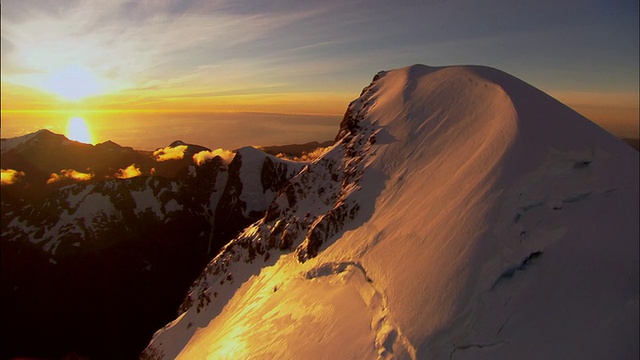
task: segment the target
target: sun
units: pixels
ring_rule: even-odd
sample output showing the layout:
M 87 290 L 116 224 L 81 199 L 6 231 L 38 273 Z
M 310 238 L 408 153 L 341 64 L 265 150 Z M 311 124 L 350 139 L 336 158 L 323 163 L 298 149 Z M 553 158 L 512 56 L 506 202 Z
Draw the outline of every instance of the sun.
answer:
M 76 66 L 72 66 L 57 71 L 48 76 L 46 80 L 45 86 L 47 90 L 61 97 L 66 100 L 73 101 L 77 101 L 89 96 L 99 94 L 101 90 L 100 80 L 93 74 L 84 68 Z
M 83 143 L 92 144 L 92 137 L 88 127 L 83 119 L 79 117 L 75 117 L 70 119 L 67 128 L 67 137 L 71 140 L 78 141 Z

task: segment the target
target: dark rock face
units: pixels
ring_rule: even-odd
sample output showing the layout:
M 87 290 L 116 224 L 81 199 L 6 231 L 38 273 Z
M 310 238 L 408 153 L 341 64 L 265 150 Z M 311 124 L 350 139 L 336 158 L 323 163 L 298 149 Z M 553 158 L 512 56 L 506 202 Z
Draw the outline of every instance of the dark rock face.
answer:
M 255 209 L 246 216 L 243 189 L 261 186 L 263 195 L 270 201 L 282 185 L 304 165 L 280 161 L 265 154 L 261 162 L 244 163 L 241 154 L 228 166 L 217 156 L 198 166 L 194 165 L 192 154 L 209 149 L 187 144 L 184 159 L 158 162 L 148 153 L 140 152 L 109 142 L 94 146 L 72 142 L 60 135 L 44 132 L 30 141 L 3 154 L 3 168 L 17 168 L 26 173 L 48 161 L 42 149 L 59 154 L 71 146 L 76 154 L 88 152 L 87 162 L 92 155 L 111 164 L 104 169 L 104 178 L 99 178 L 97 169 L 93 180 L 81 182 L 70 180 L 64 186 L 50 187 L 38 185 L 46 190 L 34 196 L 23 196 L 23 192 L 47 179 L 59 167 L 86 166 L 69 153 L 63 163 L 51 165 L 37 177 L 25 179 L 21 186 L 2 186 L 2 217 L 0 242 L 2 253 L 2 328 L 7 337 L 2 346 L 2 358 L 21 356 L 58 358 L 73 352 L 98 359 L 137 358 L 155 331 L 173 318 L 189 287 L 211 258 L 246 226 L 263 216 L 266 209 Z M 129 179 L 114 179 L 106 174 L 130 165 L 130 160 L 148 168 L 148 173 Z M 259 167 L 248 172 L 257 176 L 241 180 L 242 166 Z M 149 176 L 152 167 L 156 169 L 155 176 Z M 39 144 L 51 143 L 43 149 Z M 92 170 L 100 167 L 87 164 Z
M 209 239 L 210 223 L 205 204 L 192 201 L 197 196 L 179 181 L 153 177 L 139 177 L 134 179 L 116 180 L 93 184 L 81 184 L 62 189 L 39 204 L 26 207 L 23 213 L 15 218 L 36 231 L 25 231 L 3 219 L 2 244 L 2 308 L 3 326 L 10 339 L 3 347 L 3 357 L 22 355 L 49 357 L 60 357 L 72 351 L 98 358 L 134 358 L 141 350 L 148 336 L 173 315 L 190 283 L 207 261 L 206 251 Z M 138 212 L 135 193 L 148 192 L 163 213 L 157 214 L 149 208 Z M 112 209 L 109 213 L 99 211 L 92 216 L 72 217 L 84 210 L 85 206 L 100 209 L 99 203 L 91 203 L 91 197 L 107 202 Z M 70 205 L 70 199 L 86 193 L 85 201 Z M 169 212 L 171 201 L 176 207 L 182 206 L 184 210 Z
M 272 158 L 265 156 L 261 171 L 261 176 L 260 180 L 264 191 L 270 190 L 271 191 L 276 192 L 283 187 L 289 178 L 288 174 L 290 170 L 286 163 L 278 162 L 272 160 Z
M 243 184 L 240 175 L 240 169 L 243 162 L 243 158 L 242 154 L 238 153 L 229 165 L 229 176 L 217 210 L 215 216 L 215 227 L 213 231 L 213 237 L 217 239 L 224 239 L 229 240 L 241 230 L 257 219 L 248 218 L 244 216 L 244 212 L 247 206 L 246 202 L 239 197 L 243 190 Z M 218 248 L 213 252 L 217 252 Z
M 374 87 L 376 82 L 383 77 L 387 73 L 384 71 L 379 71 L 374 77 L 371 84 L 364 88 L 361 93 L 360 97 L 350 103 L 340 124 L 340 128 L 336 136 L 335 141 L 336 142 L 348 135 L 355 135 L 360 129 L 359 125 L 364 116 L 365 110 L 369 104 L 364 104 L 364 106 L 360 106 L 364 94 L 370 91 Z M 355 114 L 354 109 L 360 109 Z
M 246 157 L 251 155 L 239 151 L 229 166 L 229 175 L 227 183 L 215 213 L 215 226 L 213 232 L 213 238 L 217 239 L 219 246 L 213 249 L 213 253 L 217 253 L 223 245 L 227 243 L 245 228 L 264 216 L 266 208 L 247 208 L 247 202 L 243 199 L 244 181 L 249 181 L 250 179 L 242 179 L 240 172 Z M 259 196 L 264 198 L 263 204 L 269 204 L 278 191 L 303 165 L 281 161 L 262 153 L 258 162 L 260 167 L 260 192 L 251 196 Z M 251 179 L 252 182 L 258 179 Z
M 120 241 L 111 244 L 106 248 L 61 258 L 54 264 L 34 245 L 22 242 L 2 242 L 2 317 L 7 336 L 2 356 L 25 355 L 43 357 L 60 357 L 73 351 L 96 358 L 134 358 L 144 345 L 147 337 L 173 315 L 189 284 L 188 278 L 194 278 L 207 260 L 203 255 L 203 240 L 198 231 L 208 225 L 185 217 L 148 233 L 143 238 L 133 238 L 125 231 L 113 231 L 114 236 L 121 235 Z M 143 222 L 142 228 L 152 225 Z
M 351 102 L 348 107 L 343 118 L 340 125 L 340 129 L 336 137 L 336 141 L 343 138 L 347 134 L 356 132 L 358 129 L 358 119 L 354 117 L 351 110 L 353 106 L 354 102 Z

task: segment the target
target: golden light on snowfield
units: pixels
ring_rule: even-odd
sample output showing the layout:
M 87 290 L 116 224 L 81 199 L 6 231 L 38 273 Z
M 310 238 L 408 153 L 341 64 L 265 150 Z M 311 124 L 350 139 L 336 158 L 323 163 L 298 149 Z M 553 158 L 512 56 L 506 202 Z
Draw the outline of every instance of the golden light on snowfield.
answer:
M 90 144 L 93 142 L 91 134 L 88 127 L 86 123 L 82 118 L 78 117 L 74 117 L 69 120 L 67 127 L 67 131 L 66 136 L 71 140 L 77 141 Z

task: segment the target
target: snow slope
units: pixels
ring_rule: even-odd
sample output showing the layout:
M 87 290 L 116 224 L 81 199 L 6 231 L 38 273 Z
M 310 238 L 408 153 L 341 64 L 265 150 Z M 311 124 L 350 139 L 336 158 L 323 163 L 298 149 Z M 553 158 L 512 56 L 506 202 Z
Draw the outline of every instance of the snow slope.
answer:
M 566 358 L 638 358 L 639 257 L 638 153 L 572 110 L 524 82 L 492 68 L 468 66 L 434 68 L 420 65 L 379 73 L 348 108 L 334 147 L 299 173 L 278 194 L 264 217 L 227 245 L 194 283 L 177 319 L 156 333 L 142 358 L 402 358 L 459 359 Z
M 48 130 L 43 129 L 36 132 L 24 135 L 19 137 L 9 138 L 2 138 L 0 141 L 0 153 L 4 153 L 13 149 L 31 140 L 37 136 L 42 133 L 49 132 Z

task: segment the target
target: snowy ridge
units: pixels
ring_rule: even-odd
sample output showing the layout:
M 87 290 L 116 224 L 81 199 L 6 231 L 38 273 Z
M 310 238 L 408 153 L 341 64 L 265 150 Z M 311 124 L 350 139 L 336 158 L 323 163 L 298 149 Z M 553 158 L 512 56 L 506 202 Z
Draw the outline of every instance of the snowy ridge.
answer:
M 1 146 L 0 147 L 0 153 L 4 153 L 10 150 L 12 150 L 32 139 L 42 132 L 50 131 L 48 130 L 40 130 L 33 133 L 25 135 L 12 138 L 4 139 L 0 141 Z
M 41 133 L 48 132 L 50 131 L 42 129 L 36 132 L 17 137 L 11 138 L 5 138 L 1 139 L 0 144 L 0 153 L 4 153 L 13 149 L 31 140 Z
M 228 244 L 195 281 L 177 319 L 156 333 L 142 358 L 401 358 L 470 359 L 553 358 L 638 358 L 638 342 L 638 153 L 578 114 L 533 87 L 495 69 L 468 66 L 436 68 L 418 65 L 381 73 L 348 108 L 335 145 L 325 155 L 308 165 L 280 191 L 263 217 Z

